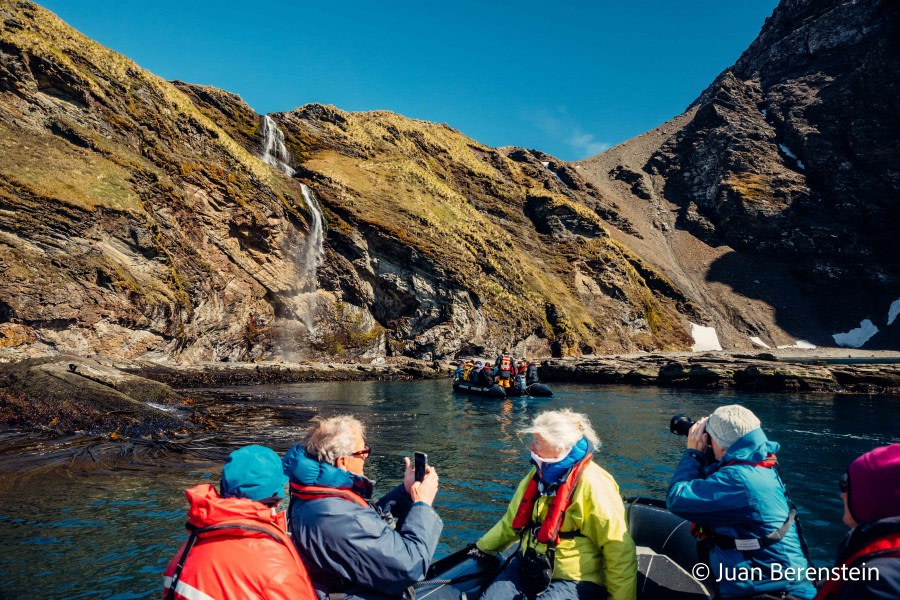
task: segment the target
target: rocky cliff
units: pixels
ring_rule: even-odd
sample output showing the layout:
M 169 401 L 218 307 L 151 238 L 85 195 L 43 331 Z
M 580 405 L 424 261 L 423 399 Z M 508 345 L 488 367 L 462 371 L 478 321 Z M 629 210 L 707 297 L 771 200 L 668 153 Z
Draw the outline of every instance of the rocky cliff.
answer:
M 770 346 L 794 344 L 798 338 L 826 346 L 866 344 L 867 348 L 900 348 L 900 322 L 891 319 L 900 301 L 900 258 L 895 237 L 900 220 L 900 67 L 900 6 L 889 1 L 784 0 L 766 22 L 759 36 L 731 69 L 721 74 L 688 110 L 668 124 L 575 166 L 580 173 L 623 207 L 622 214 L 637 226 L 641 239 L 622 229 L 612 234 L 648 258 L 706 312 L 707 319 L 729 348 L 751 347 L 750 337 Z
M 687 319 L 698 312 L 687 296 L 651 265 L 607 233 L 610 222 L 621 231 L 640 234 L 614 202 L 573 168 L 535 150 L 487 148 L 445 125 L 415 121 L 388 113 L 351 114 L 315 104 L 272 116 L 283 132 L 295 172 L 292 177 L 262 162 L 262 119 L 236 96 L 213 88 L 163 81 L 126 58 L 96 44 L 32 2 L 2 0 L 0 10 L 0 344 L 30 354 L 61 352 L 119 357 L 170 358 L 178 361 L 383 356 L 447 357 L 459 352 L 491 352 L 503 346 L 534 355 L 686 348 L 690 343 Z M 305 280 L 313 219 L 302 185 L 314 191 L 325 213 L 326 236 L 314 282 Z

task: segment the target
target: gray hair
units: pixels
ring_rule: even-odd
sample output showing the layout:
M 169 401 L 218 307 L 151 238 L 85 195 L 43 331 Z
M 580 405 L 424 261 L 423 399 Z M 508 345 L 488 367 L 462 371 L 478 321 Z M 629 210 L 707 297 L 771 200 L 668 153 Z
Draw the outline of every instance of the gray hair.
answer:
M 568 409 L 560 410 L 543 412 L 536 417 L 531 426 L 520 430 L 519 434 L 538 434 L 550 444 L 561 450 L 569 450 L 583 437 L 587 438 L 598 449 L 601 443 L 587 416 Z
M 307 452 L 322 462 L 334 465 L 339 457 L 350 456 L 354 451 L 356 433 L 365 436 L 365 427 L 359 420 L 350 415 L 342 415 L 327 418 L 317 416 L 311 420 L 313 424 L 309 431 L 305 445 Z

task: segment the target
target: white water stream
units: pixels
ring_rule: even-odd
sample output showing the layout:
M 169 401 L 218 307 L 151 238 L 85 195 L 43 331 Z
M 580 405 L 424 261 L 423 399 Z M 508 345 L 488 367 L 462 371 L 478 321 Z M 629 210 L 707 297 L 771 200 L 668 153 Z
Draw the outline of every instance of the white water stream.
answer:
M 263 146 L 263 151 L 262 160 L 268 164 L 280 170 L 290 176 L 294 175 L 295 171 L 290 165 L 290 156 L 284 142 L 284 135 L 273 120 L 269 115 L 264 115 L 262 124 Z
M 324 221 L 321 208 L 314 192 L 306 184 L 301 184 L 302 194 L 311 213 L 311 220 L 307 243 L 302 255 L 301 266 L 301 274 L 303 282 L 302 292 L 312 292 L 316 290 L 316 271 L 322 259 L 324 251 Z
M 313 317 L 316 306 L 316 291 L 317 287 L 316 272 L 323 259 L 324 251 L 324 220 L 321 208 L 314 192 L 306 184 L 301 184 L 301 191 L 311 217 L 305 247 L 296 255 L 300 272 L 300 291 L 292 300 L 295 312 L 310 333 L 314 333 Z M 263 148 L 262 160 L 291 177 L 296 172 L 291 166 L 291 157 L 286 148 L 284 135 L 270 116 L 264 114 L 262 124 Z

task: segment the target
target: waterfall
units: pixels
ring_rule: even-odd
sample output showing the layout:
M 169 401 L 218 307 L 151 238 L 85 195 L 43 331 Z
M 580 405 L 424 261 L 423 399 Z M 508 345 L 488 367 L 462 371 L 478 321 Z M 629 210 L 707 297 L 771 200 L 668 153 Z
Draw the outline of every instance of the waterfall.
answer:
M 301 257 L 301 275 L 303 283 L 302 292 L 312 292 L 316 290 L 316 271 L 322 259 L 324 239 L 324 221 L 320 205 L 313 191 L 306 184 L 301 184 L 302 195 L 310 211 L 311 221 L 306 245 Z
M 324 222 L 320 206 L 314 192 L 306 184 L 301 184 L 302 195 L 309 209 L 311 218 L 305 246 L 297 252 L 296 257 L 300 272 L 300 292 L 294 295 L 291 302 L 296 315 L 303 323 L 309 335 L 315 335 L 314 317 L 318 303 L 316 272 L 318 267 L 321 263 L 323 255 L 324 231 Z
M 301 192 L 310 214 L 309 229 L 305 246 L 293 253 L 300 272 L 300 291 L 289 300 L 298 319 L 302 321 L 310 334 L 315 333 L 314 320 L 318 297 L 316 293 L 317 288 L 316 273 L 324 254 L 324 220 L 321 208 L 314 192 L 306 185 L 301 183 Z M 270 116 L 264 114 L 262 123 L 263 149 L 262 160 L 291 177 L 296 171 L 291 167 L 291 157 L 286 148 L 284 135 Z
M 277 126 L 273 119 L 268 115 L 264 115 L 262 124 L 263 146 L 263 151 L 262 160 L 268 164 L 280 170 L 289 176 L 293 176 L 295 172 L 290 165 L 290 156 L 284 142 L 284 134 Z

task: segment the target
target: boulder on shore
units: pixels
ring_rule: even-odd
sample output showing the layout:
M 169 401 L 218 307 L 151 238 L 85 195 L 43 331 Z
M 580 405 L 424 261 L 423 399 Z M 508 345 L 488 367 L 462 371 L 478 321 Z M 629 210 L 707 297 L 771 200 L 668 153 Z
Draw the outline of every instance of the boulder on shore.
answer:
M 22 428 L 44 428 L 62 433 L 78 431 L 97 433 L 112 433 L 124 437 L 133 437 L 167 431 L 181 431 L 194 428 L 189 411 L 182 409 L 183 398 L 168 385 L 129 373 L 91 359 L 64 355 L 51 358 L 30 359 L 0 365 L 0 424 Z

